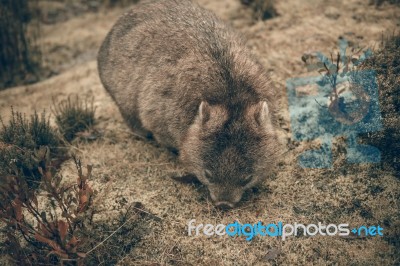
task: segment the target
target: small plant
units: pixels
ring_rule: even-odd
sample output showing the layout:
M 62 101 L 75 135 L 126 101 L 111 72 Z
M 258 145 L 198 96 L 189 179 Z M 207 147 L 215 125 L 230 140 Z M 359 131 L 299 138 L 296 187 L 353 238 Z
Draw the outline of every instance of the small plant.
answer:
M 241 0 L 242 4 L 247 5 L 251 7 L 253 11 L 253 18 L 256 20 L 265 20 L 278 16 L 278 13 L 275 8 L 274 4 L 274 0 Z
M 61 175 L 55 173 L 53 168 L 49 166 L 49 157 L 48 150 L 42 149 L 41 156 L 43 156 L 42 160 L 46 162 L 43 167 L 39 167 L 39 171 L 42 176 L 41 188 L 46 196 L 44 200 L 48 201 L 50 208 L 39 204 L 39 195 L 34 190 L 30 190 L 25 179 L 18 175 L 8 175 L 0 186 L 1 195 L 0 204 L 0 219 L 6 226 L 3 230 L 6 236 L 6 247 L 10 255 L 18 265 L 58 264 L 62 261 L 76 262 L 80 266 L 85 255 L 80 249 L 84 242 L 79 236 L 79 231 L 85 229 L 85 222 L 90 221 L 92 216 L 90 210 L 92 203 L 93 192 L 88 183 L 91 176 L 91 166 L 87 166 L 87 175 L 83 174 L 80 160 L 75 160 L 78 173 L 77 182 L 71 185 L 63 184 Z
M 320 55 L 310 54 L 303 54 L 302 59 L 309 71 L 316 70 L 323 76 L 323 82 L 327 82 L 332 90 L 329 96 L 328 107 L 330 113 L 339 121 L 344 124 L 349 125 L 359 122 L 368 112 L 370 99 L 356 80 L 359 76 L 357 69 L 361 62 L 367 57 L 371 56 L 371 52 L 369 49 L 365 51 L 363 55 L 359 55 L 365 49 L 358 47 L 352 47 L 350 51 L 344 50 L 341 55 L 339 52 L 335 57 L 331 53 L 330 61 Z M 344 94 L 349 92 L 351 92 L 357 99 L 357 104 L 352 103 L 358 107 L 353 111 L 345 101 Z M 338 79 L 346 77 L 350 81 L 348 82 L 338 84 Z M 342 44 L 348 44 L 344 40 Z M 347 56 L 346 52 L 350 53 Z
M 44 111 L 39 117 L 36 111 L 33 115 L 32 114 L 29 121 L 22 113 L 16 112 L 11 108 L 11 118 L 9 121 L 8 125 L 6 124 L 0 119 L 2 125 L 2 129 L 0 132 L 0 140 L 4 143 L 19 146 L 17 147 L 33 150 L 42 146 L 48 146 L 52 152 L 55 152 L 59 144 L 58 138 L 54 131 L 51 127 L 48 119 L 46 119 L 46 115 Z
M 8 124 L 2 123 L 3 128 L 0 132 L 0 219 L 3 226 L 0 232 L 0 236 L 3 240 L 0 249 L 3 258 L 2 262 L 11 259 L 13 264 L 20 265 L 76 265 L 105 263 L 107 265 L 116 263 L 131 250 L 139 239 L 136 227 L 140 212 L 146 213 L 136 205 L 118 220 L 110 224 L 102 222 L 93 223 L 93 217 L 95 210 L 93 201 L 94 193 L 88 182 L 91 176 L 92 167 L 88 166 L 85 175 L 80 161 L 74 158 L 78 174 L 76 181 L 72 184 L 64 182 L 61 175 L 57 172 L 58 166 L 57 162 L 66 158 L 52 158 L 53 155 L 62 156 L 57 145 L 61 143 L 51 127 L 44 113 L 40 116 L 36 113 L 28 119 L 20 113 L 12 111 L 12 116 Z M 88 111 L 89 107 L 79 104 L 78 109 Z M 68 114 L 73 111 L 62 109 Z M 77 107 L 70 102 L 69 106 Z M 93 120 L 93 111 L 91 118 Z
M 400 70 L 399 66 L 400 58 L 400 34 L 396 33 L 382 41 L 381 47 L 373 52 L 368 48 L 361 56 L 357 56 L 363 50 L 355 46 L 350 51 L 346 51 L 347 43 L 344 39 L 340 43 L 341 52 L 335 58 L 331 55 L 331 62 L 320 53 L 306 54 L 302 57 L 309 71 L 317 70 L 322 74 L 322 78 L 318 85 L 326 88 L 326 84 L 331 91 L 328 95 L 328 106 L 323 105 L 315 99 L 321 108 L 327 108 L 330 113 L 344 128 L 348 125 L 352 132 L 357 132 L 358 136 L 349 135 L 347 145 L 356 146 L 358 142 L 354 141 L 358 137 L 363 148 L 357 151 L 365 150 L 363 157 L 359 151 L 356 156 L 367 162 L 383 161 L 382 166 L 390 166 L 393 170 L 395 176 L 399 177 L 400 169 L 400 158 L 399 154 L 400 146 L 400 131 L 398 126 L 400 122 Z M 326 96 L 321 95 L 319 99 Z
M 52 155 L 61 155 L 60 144 L 59 139 L 55 132 L 51 127 L 44 111 L 40 117 L 36 112 L 28 119 L 22 114 L 11 109 L 11 118 L 7 125 L 0 119 L 2 126 L 0 130 L 0 177 L 7 175 L 14 175 L 18 173 L 22 176 L 27 179 L 29 187 L 36 185 L 41 176 L 37 169 L 43 162 L 36 156 L 41 147 L 47 147 Z
M 143 210 L 141 203 L 134 203 L 129 208 L 110 224 L 102 222 L 93 222 L 93 216 L 96 212 L 94 200 L 95 193 L 89 184 L 92 174 L 92 168 L 89 164 L 85 175 L 80 160 L 73 158 L 78 172 L 76 181 L 72 183 L 66 183 L 54 167 L 49 166 L 50 159 L 48 150 L 44 147 L 37 153 L 45 163 L 38 169 L 42 177 L 40 191 L 30 189 L 25 179 L 18 174 L 5 176 L 0 184 L 0 220 L 5 225 L 0 232 L 1 236 L 5 240 L 0 247 L 2 255 L 8 254 L 7 259 L 11 259 L 14 265 L 96 265 L 103 264 L 108 265 L 115 264 L 127 254 L 139 240 L 139 236 L 142 229 L 137 226 L 145 215 L 159 222 L 159 218 Z
M 95 115 L 94 117 L 95 109 L 93 106 L 93 100 L 89 103 L 87 99 L 83 100 L 85 101 L 80 100 L 78 96 L 74 98 L 69 97 L 65 100 L 61 101 L 58 105 L 54 104 L 54 111 L 56 122 L 61 133 L 68 142 L 71 142 L 77 135 L 77 133 L 82 132 L 88 129 L 94 125 L 95 121 Z

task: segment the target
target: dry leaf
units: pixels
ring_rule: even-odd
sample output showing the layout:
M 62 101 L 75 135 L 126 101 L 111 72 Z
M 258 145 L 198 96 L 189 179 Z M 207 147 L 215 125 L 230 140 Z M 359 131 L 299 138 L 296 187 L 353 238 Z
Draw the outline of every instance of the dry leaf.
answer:
M 63 252 L 61 248 L 57 243 L 52 240 L 42 236 L 40 234 L 36 233 L 35 234 L 35 239 L 41 242 L 49 245 L 54 251 Z
M 74 236 L 73 236 L 68 243 L 68 245 L 75 246 L 77 245 L 78 241 L 76 237 Z
M 54 254 L 62 258 L 67 259 L 69 258 L 67 254 L 65 252 L 61 251 L 52 251 L 48 253 L 47 256 L 49 256 L 53 254 Z
M 82 194 L 80 197 L 80 205 L 83 205 L 87 203 L 88 202 L 88 198 L 86 194 Z
M 77 255 L 82 258 L 85 258 L 86 257 L 86 253 L 78 252 Z
M 15 200 L 13 205 L 16 219 L 18 222 L 22 221 L 23 217 L 22 210 L 22 205 L 21 201 L 17 200 Z
M 65 237 L 66 237 L 69 226 L 68 225 L 65 221 L 61 220 L 59 221 L 58 222 L 58 229 L 62 243 L 63 242 L 65 241 Z

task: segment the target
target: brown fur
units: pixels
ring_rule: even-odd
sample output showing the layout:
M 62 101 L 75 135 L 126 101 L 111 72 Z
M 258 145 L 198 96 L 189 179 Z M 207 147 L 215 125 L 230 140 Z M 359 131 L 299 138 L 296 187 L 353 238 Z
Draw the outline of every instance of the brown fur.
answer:
M 277 148 L 275 135 L 271 119 L 273 109 L 274 95 L 264 69 L 250 53 L 239 36 L 210 12 L 187 0 L 168 0 L 166 1 L 144 1 L 122 16 L 105 39 L 98 56 L 98 66 L 101 80 L 118 105 L 123 116 L 132 129 L 143 136 L 152 135 L 161 144 L 178 150 L 182 162 L 188 171 L 196 175 L 209 189 L 211 197 L 217 205 L 231 207 L 241 199 L 243 191 L 265 179 L 272 168 Z M 251 180 L 245 178 L 253 176 Z

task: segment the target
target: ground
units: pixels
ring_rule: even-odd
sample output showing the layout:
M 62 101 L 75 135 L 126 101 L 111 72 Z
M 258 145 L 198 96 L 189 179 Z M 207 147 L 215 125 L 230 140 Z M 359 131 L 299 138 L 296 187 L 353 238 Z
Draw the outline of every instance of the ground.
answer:
M 96 109 L 97 129 L 103 133 L 103 137 L 93 142 L 77 142 L 73 149 L 85 162 L 94 165 L 92 185 L 98 192 L 96 221 L 105 221 L 117 216 L 135 202 L 141 202 L 146 211 L 160 218 L 147 220 L 137 245 L 120 261 L 120 265 L 314 265 L 395 265 L 400 263 L 398 240 L 400 223 L 399 216 L 399 181 L 386 165 L 346 165 L 340 150 L 342 139 L 336 139 L 334 147 L 335 161 L 332 169 L 301 169 L 295 160 L 308 144 L 292 142 L 285 82 L 289 78 L 319 74 L 307 72 L 301 57 L 305 52 L 320 51 L 328 55 L 336 49 L 339 37 L 344 37 L 365 47 L 378 47 L 383 34 L 391 32 L 400 26 L 400 7 L 385 3 L 378 7 L 359 0 L 326 1 L 318 0 L 303 1 L 289 0 L 275 3 L 279 16 L 265 21 L 254 22 L 249 10 L 240 5 L 240 1 L 228 0 L 215 1 L 199 0 L 200 5 L 213 11 L 244 35 L 250 47 L 267 69 L 278 95 L 278 134 L 287 151 L 282 157 L 274 176 L 267 180 L 259 189 L 248 195 L 239 207 L 227 212 L 222 212 L 214 208 L 205 188 L 201 185 L 180 183 L 170 177 L 182 171 L 173 153 L 153 143 L 136 138 L 124 122 L 115 104 L 100 83 L 95 57 L 98 49 L 105 36 L 124 9 L 118 8 L 79 15 L 68 20 L 42 26 L 42 45 L 46 64 L 58 74 L 36 84 L 8 89 L 0 92 L 0 114 L 5 121 L 10 114 L 10 107 L 27 114 L 45 109 L 49 111 L 53 103 L 72 94 L 93 96 Z M 227 237 L 188 236 L 187 225 L 190 219 L 196 219 L 196 223 L 227 224 L 237 220 L 241 223 L 271 222 L 298 223 L 348 223 L 353 226 L 368 225 L 381 225 L 384 229 L 384 237 L 291 237 L 284 241 L 279 238 L 267 237 L 257 237 L 248 242 L 242 237 L 233 238 Z M 62 165 L 62 173 L 67 178 L 75 172 L 72 160 Z

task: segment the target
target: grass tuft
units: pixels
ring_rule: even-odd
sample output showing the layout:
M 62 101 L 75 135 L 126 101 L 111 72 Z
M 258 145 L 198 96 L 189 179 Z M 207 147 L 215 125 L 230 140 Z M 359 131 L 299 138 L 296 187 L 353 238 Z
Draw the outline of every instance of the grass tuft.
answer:
M 242 4 L 247 5 L 251 7 L 253 11 L 253 18 L 256 20 L 265 20 L 270 19 L 279 15 L 275 7 L 275 1 L 273 0 L 241 0 Z
M 54 109 L 53 111 L 55 115 L 57 125 L 61 133 L 66 140 L 70 143 L 77 135 L 77 133 L 82 132 L 90 128 L 94 125 L 95 121 L 95 109 L 93 106 L 93 100 L 89 103 L 88 99 L 82 100 L 77 96 L 73 98 L 69 97 L 62 101 L 57 105 L 54 104 Z
M 2 129 L 0 132 L 0 140 L 4 143 L 19 146 L 17 147 L 33 150 L 42 146 L 46 146 L 50 147 L 54 152 L 59 144 L 58 138 L 55 132 L 51 127 L 48 119 L 46 119 L 46 115 L 44 111 L 40 116 L 36 112 L 27 119 L 25 115 L 19 112 L 15 112 L 11 107 L 11 118 L 7 125 L 0 119 L 2 125 Z
M 11 175 L 17 174 L 23 176 L 26 180 L 29 187 L 36 187 L 41 176 L 38 170 L 42 163 L 41 154 L 44 150 L 48 150 L 49 154 L 57 155 L 61 154 L 59 147 L 60 143 L 58 136 L 53 129 L 52 129 L 44 111 L 40 116 L 36 112 L 27 119 L 26 116 L 11 109 L 11 118 L 7 125 L 0 119 L 2 127 L 0 130 L 0 176 Z

